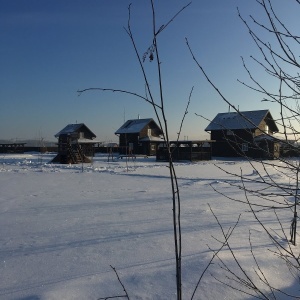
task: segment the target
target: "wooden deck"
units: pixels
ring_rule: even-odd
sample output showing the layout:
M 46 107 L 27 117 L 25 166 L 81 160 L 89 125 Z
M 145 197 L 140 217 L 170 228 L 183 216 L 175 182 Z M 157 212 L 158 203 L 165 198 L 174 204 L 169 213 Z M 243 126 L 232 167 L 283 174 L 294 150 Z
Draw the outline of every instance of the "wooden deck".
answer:
M 188 140 L 184 141 L 170 141 L 171 149 L 172 161 L 192 161 L 211 160 L 212 153 L 212 149 L 211 144 L 215 141 L 209 140 Z M 169 161 L 169 157 L 166 145 L 162 145 L 158 147 L 156 155 L 156 161 Z
M 3 143 L 5 144 L 0 144 L 0 153 L 24 153 L 24 145 L 27 143 Z
M 118 159 L 128 158 L 132 159 L 141 158 L 148 158 L 148 157 L 147 155 L 143 155 L 139 154 L 138 155 L 132 154 L 128 155 L 122 154 L 118 156 Z

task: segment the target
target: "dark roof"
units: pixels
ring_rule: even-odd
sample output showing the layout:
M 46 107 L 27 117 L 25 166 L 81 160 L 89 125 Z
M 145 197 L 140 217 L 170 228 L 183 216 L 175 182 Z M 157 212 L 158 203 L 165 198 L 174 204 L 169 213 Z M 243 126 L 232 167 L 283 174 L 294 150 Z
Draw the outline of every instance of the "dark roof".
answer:
M 80 124 L 69 124 L 56 134 L 55 133 L 55 137 L 59 138 L 58 137 L 63 134 L 64 134 L 68 135 L 74 133 L 76 133 L 82 131 L 82 129 L 86 131 L 89 131 L 94 138 L 97 136 L 83 123 L 78 123 Z
M 281 142 L 281 140 L 274 136 L 266 134 L 263 134 L 259 135 L 255 137 L 254 136 L 254 141 L 259 142 L 259 141 L 263 141 L 267 140 L 275 142 Z
M 217 115 L 206 128 L 205 131 L 221 130 L 225 130 L 230 129 L 228 130 L 243 129 L 254 129 L 258 127 L 262 120 L 266 120 L 267 124 L 272 132 L 278 132 L 278 128 L 271 115 L 269 110 L 258 110 L 254 111 L 234 112 L 221 113 L 217 114 Z
M 134 119 L 126 121 L 115 133 L 115 134 L 134 133 L 138 133 L 147 126 L 150 122 L 154 122 L 155 125 L 159 128 L 152 118 L 148 118 L 146 119 Z

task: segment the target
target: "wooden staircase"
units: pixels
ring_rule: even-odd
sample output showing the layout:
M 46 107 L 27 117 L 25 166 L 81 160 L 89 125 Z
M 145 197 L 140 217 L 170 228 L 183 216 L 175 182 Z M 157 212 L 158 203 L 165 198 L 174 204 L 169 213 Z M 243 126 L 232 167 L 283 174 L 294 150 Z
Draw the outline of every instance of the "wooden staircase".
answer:
M 86 163 L 90 163 L 91 161 L 83 152 L 81 146 L 78 142 L 76 143 L 72 143 L 70 138 L 69 137 L 65 137 L 60 140 L 59 145 L 59 152 L 57 156 L 51 161 L 54 162 L 58 162 L 62 164 L 71 164 Z
M 77 164 L 75 163 L 80 163 L 84 162 L 84 156 L 82 152 L 81 148 L 79 144 L 74 144 L 76 145 L 71 145 L 70 150 L 69 148 L 70 154 L 70 156 L 72 160 L 72 163 Z
M 71 160 L 71 163 L 75 164 L 89 162 L 89 160 L 84 154 L 81 148 L 80 144 L 71 144 L 69 141 L 68 146 L 68 153 Z

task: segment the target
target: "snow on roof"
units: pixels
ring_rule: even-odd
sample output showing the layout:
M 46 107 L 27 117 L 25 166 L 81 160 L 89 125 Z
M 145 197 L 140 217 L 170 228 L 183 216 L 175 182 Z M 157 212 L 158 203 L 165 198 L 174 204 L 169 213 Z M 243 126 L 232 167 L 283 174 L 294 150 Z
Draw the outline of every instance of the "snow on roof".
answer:
M 138 133 L 149 123 L 154 120 L 152 118 L 149 118 L 145 119 L 135 119 L 126 121 L 115 133 L 115 134 L 132 133 Z
M 205 131 L 217 130 L 228 129 L 252 129 L 257 127 L 260 123 L 266 116 L 269 112 L 269 110 L 258 110 L 254 111 L 245 111 L 240 113 L 236 112 L 219 113 L 211 122 L 206 128 Z
M 83 124 L 82 123 L 80 124 L 69 124 L 56 134 L 55 137 L 57 137 L 62 134 L 70 134 L 76 132 L 76 130 L 80 128 Z
M 272 141 L 276 142 L 275 141 L 279 142 L 280 140 L 277 138 L 273 136 L 265 134 L 260 134 L 262 135 L 259 135 L 255 137 L 254 136 L 254 141 L 257 141 L 255 142 L 266 140 Z
M 55 133 L 55 137 L 59 137 L 62 134 L 71 134 L 75 132 L 79 132 L 77 131 L 82 127 L 84 127 L 91 132 L 94 137 L 96 137 L 96 135 L 92 132 L 91 131 L 84 123 L 81 123 L 77 124 L 69 124 L 56 134 Z

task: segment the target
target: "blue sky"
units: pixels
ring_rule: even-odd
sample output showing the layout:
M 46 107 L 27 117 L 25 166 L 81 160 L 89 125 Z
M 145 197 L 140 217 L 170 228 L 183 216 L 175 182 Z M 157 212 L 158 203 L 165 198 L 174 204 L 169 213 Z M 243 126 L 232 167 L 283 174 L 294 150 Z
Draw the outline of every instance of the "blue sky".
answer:
M 140 100 L 129 95 L 106 92 L 87 92 L 78 97 L 77 90 L 93 87 L 113 88 L 126 90 L 144 95 L 144 85 L 139 67 L 130 41 L 124 29 L 127 24 L 129 3 L 131 3 L 131 25 L 139 51 L 142 55 L 151 44 L 151 20 L 150 1 L 144 0 L 0 0 L 0 129 L 0 139 L 40 139 L 55 140 L 54 135 L 69 123 L 85 123 L 97 136 L 98 141 L 118 141 L 114 133 L 123 123 L 124 119 L 155 117 L 152 107 Z M 272 114 L 276 115 L 276 108 L 260 101 L 262 97 L 247 89 L 237 82 L 238 78 L 244 81 L 249 81 L 241 62 L 241 55 L 248 61 L 250 56 L 258 53 L 244 26 L 238 17 L 236 7 L 246 18 L 250 13 L 262 19 L 262 14 L 255 0 L 198 0 L 191 3 L 159 37 L 159 42 L 166 110 L 171 138 L 175 138 L 186 106 L 191 88 L 195 86 L 187 116 L 182 131 L 182 138 L 199 139 L 206 137 L 204 129 L 209 123 L 194 114 L 199 113 L 211 120 L 218 112 L 228 111 L 228 105 L 224 103 L 203 77 L 193 60 L 185 43 L 186 36 L 198 59 L 214 82 L 229 100 L 241 110 L 270 109 Z M 168 21 L 181 7 L 189 2 L 180 0 L 155 1 L 158 27 Z M 291 26 L 299 26 L 298 18 L 288 3 L 280 6 L 280 13 Z M 158 95 L 155 68 L 155 62 L 145 61 L 145 67 L 148 72 L 154 95 Z M 277 86 L 267 80 L 261 71 L 254 68 L 255 73 L 272 88 L 278 90 Z

